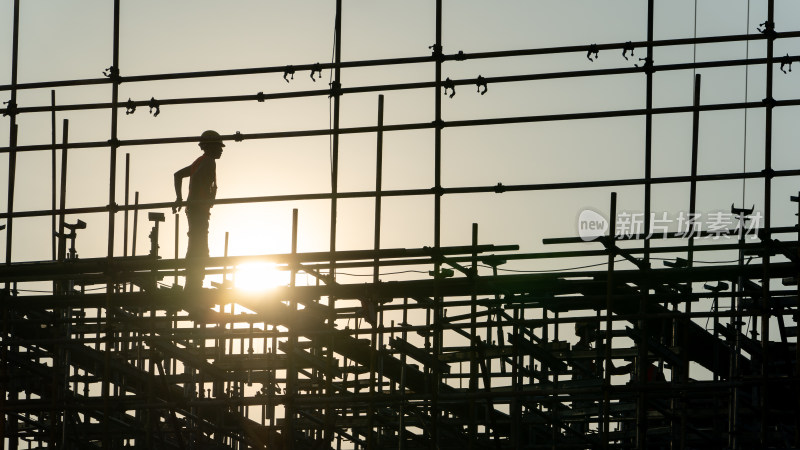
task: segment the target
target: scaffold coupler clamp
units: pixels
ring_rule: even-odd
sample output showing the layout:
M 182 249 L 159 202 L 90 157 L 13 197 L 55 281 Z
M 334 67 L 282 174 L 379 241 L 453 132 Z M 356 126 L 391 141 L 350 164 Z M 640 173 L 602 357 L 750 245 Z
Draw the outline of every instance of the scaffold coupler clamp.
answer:
M 119 68 L 118 68 L 114 66 L 110 66 L 102 72 L 105 77 L 109 78 L 113 81 L 115 82 L 119 82 L 120 80 L 120 75 Z
M 149 108 L 149 113 L 154 115 L 153 116 L 153 117 L 157 117 L 160 113 L 160 105 L 158 101 L 153 97 L 152 96 L 148 104 Z
M 769 39 L 773 39 L 776 37 L 775 24 L 774 22 L 768 20 L 758 25 L 757 31 L 768 36 Z
M 341 94 L 341 85 L 339 81 L 335 80 L 329 83 L 330 89 L 329 99 L 330 98 L 335 97 L 339 97 Z
M 586 57 L 592 62 L 599 58 L 599 49 L 597 45 L 598 44 L 591 44 L 588 49 Z M 594 54 L 594 58 L 592 58 L 591 54 Z
M 481 95 L 485 95 L 488 90 L 486 79 L 480 75 L 477 78 L 476 82 L 477 90 L 480 94 Z M 483 90 L 480 89 L 483 88 Z
M 320 64 L 321 63 L 315 63 L 312 67 L 310 74 L 310 77 L 313 82 L 317 82 L 316 81 L 314 74 L 318 73 L 319 80 L 320 79 L 322 79 L 322 70 Z
M 641 61 L 644 63 L 640 66 L 639 64 L 635 64 L 636 68 L 637 67 L 645 68 L 644 69 L 646 73 L 652 73 L 656 70 L 654 70 L 654 65 L 653 61 L 650 57 L 647 57 L 643 58 L 639 58 L 639 61 Z
M 444 58 L 443 52 L 443 48 L 442 46 L 437 44 L 434 44 L 428 47 L 428 48 L 432 50 L 432 57 L 436 60 L 440 62 L 443 62 Z
M 634 51 L 635 47 L 633 45 L 631 41 L 627 41 L 623 47 L 622 57 L 623 56 L 628 61 L 627 52 L 630 51 L 631 56 L 635 56 Z
M 450 93 L 449 98 L 453 98 L 454 97 L 456 93 L 455 88 L 455 83 L 448 76 L 442 84 L 443 88 L 444 88 L 443 95 L 447 95 L 448 91 L 449 88 L 451 91 L 451 95 Z
M 133 102 L 131 98 L 130 97 L 126 103 L 126 109 L 125 113 L 126 115 L 130 115 L 135 113 L 136 107 L 135 103 Z
M 285 66 L 287 67 L 284 69 L 283 79 L 288 83 L 290 82 L 290 79 L 293 80 L 295 71 L 292 65 L 289 66 Z
M 8 105 L 3 113 L 3 116 L 15 116 L 17 113 L 17 106 L 15 101 L 14 100 L 10 100 L 6 102 L 3 102 L 3 104 Z
M 781 58 L 780 60 L 781 64 L 780 66 L 780 70 L 785 74 L 792 71 L 792 65 L 793 61 L 792 61 L 787 52 L 786 56 Z M 788 65 L 788 72 L 783 68 L 787 65 Z

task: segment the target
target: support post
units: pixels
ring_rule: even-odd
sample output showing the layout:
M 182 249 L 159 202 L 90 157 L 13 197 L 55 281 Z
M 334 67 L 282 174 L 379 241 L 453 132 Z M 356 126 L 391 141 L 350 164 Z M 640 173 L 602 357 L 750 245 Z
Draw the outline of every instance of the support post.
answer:
M 132 239 L 131 252 L 131 256 L 136 256 L 136 248 L 138 225 L 138 219 L 139 193 L 140 192 L 136 191 L 134 197 L 134 205 Z
M 650 242 L 651 218 L 652 154 L 653 67 L 654 0 L 648 0 L 647 15 L 647 53 L 644 64 L 646 79 L 645 148 L 644 211 L 645 220 L 644 229 L 645 234 L 643 260 L 645 272 L 650 272 Z M 637 406 L 637 446 L 639 450 L 647 450 L 647 414 L 648 404 L 647 377 L 649 364 L 647 343 L 649 336 L 645 317 L 647 313 L 650 287 L 646 276 L 641 286 L 641 296 L 639 308 L 640 317 L 638 321 L 640 340 L 638 344 L 637 369 L 637 377 L 639 388 Z
M 332 138 L 331 197 L 330 235 L 330 252 L 334 256 L 336 249 L 337 219 L 339 144 L 340 115 L 341 71 L 342 11 L 342 0 L 336 0 L 336 10 L 334 31 L 335 35 L 334 52 L 334 75 L 331 87 L 331 95 L 333 102 Z M 335 413 L 329 401 L 325 406 L 324 442 L 329 443 L 333 441 L 333 430 L 335 419 Z M 331 325 L 335 320 L 335 304 L 336 300 L 334 296 L 328 296 L 329 318 Z M 325 377 L 325 391 L 329 396 L 332 392 L 333 377 L 329 370 Z M 329 367 L 333 365 L 334 361 L 332 349 L 332 335 L 328 340 L 328 350 L 326 359 Z M 332 257 L 330 264 L 330 283 L 335 282 L 336 274 L 336 259 Z
M 762 242 L 771 242 L 771 195 L 772 189 L 771 182 L 773 174 L 772 165 L 772 135 L 774 100 L 773 96 L 774 48 L 775 34 L 774 0 L 768 0 L 768 15 L 765 27 L 765 32 L 767 36 L 765 114 L 765 143 L 764 180 L 764 225 Z M 771 261 L 769 252 L 765 252 L 763 258 L 763 274 L 761 303 L 761 328 L 762 374 L 760 394 L 760 442 L 762 448 L 766 448 L 770 445 L 768 441 L 769 435 L 769 422 L 768 403 L 767 399 L 770 395 L 769 382 L 770 348 L 769 343 L 771 309 L 770 290 L 771 279 L 770 270 Z
M 114 0 L 113 17 L 112 66 L 109 70 L 112 81 L 111 120 L 109 197 L 108 204 L 109 209 L 108 222 L 108 238 L 107 257 L 110 261 L 114 255 L 116 199 L 116 166 L 117 152 L 119 144 L 117 135 L 119 80 L 119 64 L 120 0 Z M 112 326 L 111 295 L 115 288 L 115 281 L 113 277 L 109 276 L 106 283 L 106 295 L 105 314 L 106 326 L 105 333 L 107 340 L 104 347 L 104 353 L 103 374 L 101 388 L 101 394 L 103 401 L 103 414 L 105 419 L 103 423 L 103 448 L 112 448 L 113 442 L 110 428 L 111 420 L 110 378 L 111 340 L 113 333 Z
M 614 284 L 614 273 L 616 253 L 616 223 L 617 193 L 612 191 L 610 200 L 609 219 L 609 233 L 608 237 L 610 244 L 608 247 L 608 261 L 606 295 L 605 334 L 604 341 L 604 373 L 603 424 L 602 428 L 604 449 L 608 449 L 610 428 L 610 399 L 612 367 L 611 353 L 612 345 L 612 333 L 613 323 L 612 319 Z
M 62 128 L 62 143 L 61 162 L 60 185 L 60 195 L 59 206 L 60 210 L 59 217 L 59 227 L 58 231 L 60 238 L 59 237 L 57 257 L 60 262 L 66 260 L 66 239 L 63 237 L 64 233 L 67 187 L 68 165 L 69 120 L 64 118 Z
M 471 262 L 472 292 L 470 298 L 470 355 L 469 368 L 470 372 L 468 393 L 475 394 L 478 392 L 478 373 L 479 367 L 477 341 L 477 297 L 476 288 L 478 268 L 477 254 L 476 250 L 478 243 L 478 223 L 472 223 L 472 238 L 471 242 L 473 249 L 471 257 Z M 473 449 L 477 438 L 477 406 L 475 401 L 470 402 L 468 430 L 468 449 Z
M 57 194 L 56 189 L 56 172 L 57 168 L 56 163 L 56 149 L 57 145 L 56 138 L 56 113 L 55 109 L 56 103 L 56 97 L 55 90 L 51 90 L 51 105 L 52 109 L 51 116 L 51 143 L 52 147 L 51 152 L 51 208 L 54 212 L 56 209 Z M 57 222 L 55 212 L 51 216 L 51 247 L 52 259 L 56 261 L 57 255 L 57 242 L 56 238 L 57 226 Z
M 293 321 L 290 325 L 288 330 L 287 347 L 287 358 L 286 391 L 288 397 L 285 406 L 285 420 L 284 441 L 287 445 L 287 450 L 294 450 L 295 410 L 295 406 L 293 400 L 297 394 L 297 373 L 294 352 L 297 345 L 297 341 L 298 337 L 296 327 L 297 322 Z M 297 242 L 298 210 L 293 208 L 292 219 L 292 235 L 291 252 L 293 256 L 292 261 L 292 267 L 290 271 L 290 286 L 294 287 L 296 280 L 297 261 L 296 257 L 297 251 Z M 291 312 L 293 318 L 297 309 L 297 301 L 294 299 L 289 299 L 289 308 Z
M 435 23 L 435 42 L 433 46 L 433 55 L 435 60 L 434 117 L 435 124 L 434 133 L 434 251 L 438 252 L 441 245 L 440 233 L 441 229 L 441 143 L 442 121 L 442 66 L 443 60 L 442 37 L 442 0 L 436 0 Z M 432 369 L 433 377 L 431 415 L 432 419 L 430 449 L 436 449 L 440 444 L 440 421 L 439 390 L 441 383 L 441 374 L 437 364 Z M 443 313 L 442 299 L 440 294 L 439 279 L 437 274 L 434 288 L 433 323 L 434 332 L 433 355 L 440 355 L 443 339 L 441 325 Z M 441 266 L 437 259 L 434 265 L 434 273 L 439 274 Z

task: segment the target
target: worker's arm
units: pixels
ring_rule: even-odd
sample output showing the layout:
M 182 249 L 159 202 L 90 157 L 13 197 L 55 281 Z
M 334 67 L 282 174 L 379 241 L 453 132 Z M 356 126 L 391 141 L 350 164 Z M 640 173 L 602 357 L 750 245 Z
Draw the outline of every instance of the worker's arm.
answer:
M 172 208 L 174 214 L 179 211 L 181 207 L 180 203 L 182 202 L 182 182 L 183 178 L 189 177 L 191 173 L 191 166 L 188 166 L 175 172 L 174 177 L 174 184 L 176 196 L 175 204 Z

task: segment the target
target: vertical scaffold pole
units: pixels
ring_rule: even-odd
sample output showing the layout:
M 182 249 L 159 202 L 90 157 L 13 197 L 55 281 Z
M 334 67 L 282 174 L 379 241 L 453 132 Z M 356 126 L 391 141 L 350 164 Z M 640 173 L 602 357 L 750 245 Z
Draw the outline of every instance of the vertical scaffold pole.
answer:
M 375 199 L 374 236 L 374 243 L 373 247 L 376 253 L 374 260 L 373 273 L 373 283 L 377 284 L 379 281 L 379 265 L 380 259 L 377 253 L 380 249 L 381 227 L 382 189 L 383 144 L 384 101 L 384 95 L 378 95 L 378 116 L 376 146 L 376 176 Z
M 699 131 L 701 80 L 701 75 L 696 73 L 694 83 L 691 159 L 691 174 L 689 208 L 689 216 L 692 226 L 687 245 L 687 263 L 689 268 L 693 268 L 694 258 L 694 221 L 696 213 L 698 159 L 699 153 Z M 675 331 L 681 330 L 680 341 L 673 334 L 673 340 L 680 346 L 682 363 L 680 383 L 689 383 L 690 367 L 688 353 L 688 330 L 692 320 L 687 318 L 682 323 L 682 327 L 675 327 Z M 687 428 L 688 398 L 685 391 L 681 393 L 680 409 L 680 441 L 679 448 L 684 448 Z M 685 312 L 688 317 L 691 312 L 691 301 L 686 301 Z M 687 283 L 687 291 L 690 295 L 692 291 L 692 283 Z
M 336 0 L 336 6 L 334 32 L 334 75 L 331 87 L 331 95 L 333 102 L 331 187 L 332 192 L 330 218 L 330 250 L 331 254 L 330 271 L 330 283 L 335 282 L 336 264 L 335 252 L 336 248 L 337 220 L 338 181 L 340 113 L 341 61 L 341 46 L 342 0 Z M 325 405 L 324 441 L 329 443 L 333 441 L 333 430 L 336 413 L 332 410 L 332 406 L 328 401 Z M 329 319 L 332 326 L 335 320 L 335 296 L 329 296 Z M 333 374 L 329 370 L 325 377 L 325 394 L 332 394 Z M 328 342 L 327 365 L 332 365 L 334 361 L 331 342 Z M 333 340 L 333 334 L 328 339 Z
M 57 257 L 58 261 L 64 261 L 66 258 L 66 239 L 64 236 L 64 230 L 67 189 L 68 163 L 69 120 L 64 118 L 62 128 L 62 142 L 61 161 L 59 210 L 60 208 L 58 230 L 59 236 L 57 250 Z M 66 285 L 64 281 L 58 281 L 54 283 L 56 287 L 56 294 L 64 294 Z
M 15 181 L 16 161 L 17 129 L 16 118 L 16 98 L 19 28 L 19 0 L 15 0 L 13 14 L 12 60 L 11 75 L 12 86 L 10 99 L 8 105 L 10 121 L 10 132 L 8 174 L 8 198 L 7 209 L 9 214 L 6 224 L 6 248 L 5 263 L 10 266 L 12 254 L 13 220 L 12 219 Z M 2 412 L 0 416 L 0 443 L 4 444 L 7 434 L 15 434 L 17 424 L 13 414 Z M 0 392 L 0 407 L 5 408 L 7 387 L 5 379 L 9 376 L 8 371 L 10 367 L 7 356 L 9 350 L 7 345 L 2 345 L 2 360 L 2 388 Z M 3 338 L 9 329 L 8 312 L 4 307 L 3 312 Z M 18 449 L 18 441 L 12 438 L 9 443 L 9 448 L 14 450 Z M 9 393 L 8 400 L 14 401 L 17 397 L 17 393 Z M 9 292 L 12 284 L 6 281 L 5 288 Z
M 470 337 L 472 341 L 470 342 L 469 381 L 469 386 L 468 393 L 473 394 L 478 393 L 478 373 L 479 367 L 477 341 L 477 295 L 476 291 L 477 277 L 477 254 L 476 250 L 478 243 L 478 223 L 472 223 L 472 246 L 471 263 L 472 291 L 470 297 Z M 477 438 L 477 408 L 476 401 L 472 401 L 469 408 L 468 437 L 468 449 L 473 449 Z
M 800 377 L 800 333 L 797 332 L 795 348 L 795 370 L 794 377 Z M 795 446 L 800 447 L 800 414 L 795 414 Z M 799 191 L 796 198 L 792 199 L 792 200 L 797 202 L 798 206 L 797 216 L 798 220 L 797 226 L 798 234 L 797 239 L 800 244 L 800 191 Z M 800 390 L 797 390 L 796 405 L 796 411 L 800 411 Z M 800 297 L 800 272 L 796 275 L 798 280 L 797 287 L 797 293 L 799 299 Z M 797 250 L 797 255 L 800 259 L 800 245 Z
M 129 217 L 129 212 L 127 207 L 129 206 L 129 197 L 130 175 L 130 153 L 126 153 L 125 158 L 125 169 L 124 192 L 124 203 L 125 207 L 123 215 L 123 257 L 128 257 L 128 239 Z
M 287 445 L 288 450 L 294 450 L 295 405 L 292 400 L 296 397 L 297 371 L 295 365 L 294 351 L 297 343 L 297 338 L 296 321 L 292 320 L 288 328 L 287 351 L 286 393 L 288 398 L 285 404 L 285 421 L 284 440 Z M 291 244 L 292 262 L 292 267 L 290 271 L 290 286 L 294 287 L 296 282 L 297 248 L 298 210 L 293 208 L 292 217 L 292 240 Z M 290 317 L 294 318 L 297 307 L 297 302 L 294 298 L 289 300 Z
M 56 125 L 56 95 L 55 90 L 51 90 L 51 105 L 52 109 L 51 114 L 51 195 L 51 208 L 54 212 L 56 210 L 57 195 L 56 188 L 56 171 L 57 173 L 56 156 L 57 145 L 56 136 L 57 132 Z M 51 214 L 51 237 L 52 259 L 56 261 L 57 253 L 57 247 L 56 234 L 57 228 L 56 213 Z
M 650 239 L 651 219 L 652 155 L 652 124 L 653 92 L 653 68 L 654 0 L 648 0 L 647 15 L 647 54 L 643 65 L 646 78 L 645 148 L 644 215 L 644 231 L 645 235 L 643 261 L 645 271 L 650 271 Z M 646 276 L 641 286 L 641 293 L 639 309 L 640 317 L 638 321 L 640 338 L 638 345 L 637 368 L 637 377 L 640 387 L 637 404 L 637 448 L 643 450 L 647 449 L 647 394 L 648 354 L 647 343 L 649 338 L 645 316 L 647 311 L 650 287 Z
M 768 0 L 768 16 L 765 25 L 765 33 L 767 37 L 765 110 L 765 122 L 764 203 L 764 232 L 762 238 L 762 242 L 771 242 L 771 181 L 773 174 L 771 159 L 772 159 L 772 132 L 774 103 L 773 94 L 773 65 L 775 33 L 774 0 Z M 762 363 L 762 377 L 760 401 L 761 419 L 760 437 L 761 447 L 765 449 L 768 445 L 768 408 L 769 384 L 768 380 L 770 359 L 769 354 L 769 321 L 771 316 L 770 293 L 770 257 L 769 252 L 764 252 L 763 265 L 761 331 Z
M 108 238 L 107 257 L 110 261 L 114 255 L 115 218 L 116 208 L 116 164 L 118 144 L 117 135 L 119 76 L 119 43 L 120 1 L 115 0 L 113 14 L 113 46 L 112 65 L 109 70 L 112 83 L 110 156 L 109 187 L 109 195 Z M 103 373 L 101 394 L 103 401 L 103 410 L 105 419 L 103 423 L 103 448 L 112 448 L 112 436 L 110 432 L 110 417 L 111 409 L 110 392 L 111 336 L 113 332 L 111 326 L 111 295 L 114 289 L 115 280 L 109 276 L 106 285 L 106 299 L 105 310 L 106 322 Z
M 434 157 L 434 245 L 435 253 L 439 251 L 441 244 L 440 234 L 441 228 L 441 147 L 442 117 L 441 91 L 443 55 L 442 42 L 442 0 L 436 0 L 435 22 L 436 20 L 435 41 L 433 48 L 433 54 L 435 61 L 435 85 L 434 92 L 435 98 Z M 442 312 L 442 299 L 440 295 L 439 279 L 440 265 L 437 258 L 434 267 L 435 278 L 434 291 L 433 319 L 434 331 L 433 354 L 437 355 L 441 352 L 442 340 L 441 320 Z M 432 422 L 430 447 L 438 449 L 439 441 L 439 429 L 440 411 L 438 394 L 441 381 L 441 374 L 437 364 L 432 366 L 433 375 L 432 402 L 431 414 Z
M 10 120 L 10 132 L 8 172 L 8 200 L 7 204 L 8 216 L 6 224 L 6 251 L 5 260 L 6 264 L 10 264 L 12 259 L 13 227 L 14 198 L 15 184 L 17 147 L 18 130 L 16 120 L 16 115 L 18 60 L 19 34 L 19 0 L 14 0 L 13 23 L 11 81 L 12 85 L 11 94 L 7 109 Z M 6 281 L 6 289 L 10 289 L 10 283 Z
M 139 197 L 139 193 L 137 190 L 134 194 L 134 205 L 133 222 L 132 237 L 131 252 L 131 256 L 136 256 L 136 246 L 138 227 L 138 213 Z
M 378 254 L 380 247 L 381 205 L 383 142 L 384 96 L 379 94 L 378 101 L 377 134 L 376 151 L 376 177 L 375 198 L 374 241 L 373 247 L 375 251 L 373 270 L 373 287 L 372 297 L 365 300 L 370 301 L 373 305 L 364 305 L 369 308 L 378 307 L 380 296 L 378 289 L 380 261 Z M 372 324 L 371 343 L 372 350 L 370 354 L 369 389 L 370 398 L 367 417 L 368 423 L 366 440 L 368 449 L 375 448 L 376 443 L 373 437 L 374 417 L 375 411 L 374 402 L 376 386 L 375 378 L 376 364 L 375 360 L 380 348 L 378 344 L 378 323 Z M 367 314 L 373 314 L 370 309 Z
M 609 221 L 610 225 L 608 238 L 610 243 L 608 247 L 609 251 L 608 258 L 606 302 L 605 334 L 604 343 L 604 380 L 603 425 L 602 429 L 603 437 L 603 445 L 606 450 L 609 444 L 610 420 L 611 362 L 612 336 L 612 329 L 613 325 L 612 318 L 614 286 L 614 279 L 613 279 L 616 254 L 616 221 L 617 193 L 612 191 L 610 199 Z

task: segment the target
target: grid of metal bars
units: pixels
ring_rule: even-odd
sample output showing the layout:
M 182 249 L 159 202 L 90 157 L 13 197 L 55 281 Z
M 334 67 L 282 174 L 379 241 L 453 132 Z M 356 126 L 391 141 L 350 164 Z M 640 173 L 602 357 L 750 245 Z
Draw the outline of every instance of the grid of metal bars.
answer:
M 3 290 L 0 437 L 8 448 L 465 448 L 794 448 L 800 446 L 800 361 L 796 339 L 798 250 L 794 228 L 771 227 L 771 180 L 800 175 L 800 169 L 774 169 L 771 159 L 773 109 L 800 105 L 800 99 L 772 99 L 773 66 L 800 60 L 797 56 L 774 58 L 773 43 L 800 33 L 775 31 L 772 0 L 762 34 L 654 41 L 653 0 L 648 0 L 647 41 L 593 45 L 589 50 L 647 49 L 641 67 L 484 78 L 477 86 L 561 78 L 639 74 L 646 78 L 644 109 L 443 122 L 442 91 L 476 83 L 474 79 L 442 80 L 442 64 L 451 61 L 588 51 L 585 46 L 449 55 L 442 51 L 442 0 L 437 0 L 435 40 L 431 56 L 373 61 L 341 61 L 341 0 L 337 0 L 334 62 L 293 66 L 293 70 L 334 69 L 333 81 L 328 89 L 285 93 L 159 100 L 158 105 L 262 101 L 266 99 L 332 96 L 332 129 L 230 135 L 231 140 L 332 135 L 332 190 L 326 193 L 221 199 L 222 204 L 324 199 L 331 201 L 329 253 L 297 253 L 297 212 L 293 217 L 292 253 L 264 256 L 292 273 L 290 286 L 254 296 L 223 286 L 194 294 L 158 287 L 158 281 L 184 270 L 186 261 L 158 259 L 158 221 L 155 217 L 150 255 L 116 255 L 114 237 L 120 214 L 124 214 L 127 240 L 128 212 L 151 211 L 172 203 L 128 204 L 126 167 L 126 206 L 116 205 L 117 152 L 121 147 L 195 141 L 196 137 L 119 140 L 116 120 L 121 108 L 153 106 L 148 102 L 120 102 L 119 83 L 288 71 L 282 67 L 126 77 L 119 73 L 119 0 L 114 1 L 113 61 L 105 79 L 17 83 L 19 0 L 15 0 L 11 85 L 0 87 L 12 95 L 3 113 L 10 121 L 9 169 L 5 263 L 0 272 Z M 645 117 L 644 177 L 631 179 L 451 188 L 442 186 L 441 144 L 443 128 L 626 116 Z M 623 186 L 644 188 L 644 229 L 633 247 L 621 245 L 613 224 L 600 249 L 524 254 L 514 245 L 479 245 L 477 225 L 473 225 L 471 245 L 443 247 L 441 198 L 447 195 Z M 109 205 L 67 209 L 63 203 L 43 211 L 14 211 L 16 154 L 28 151 L 56 151 L 55 130 L 50 145 L 17 145 L 18 114 L 51 111 L 60 111 L 95 109 L 111 111 L 110 141 L 68 143 L 68 124 L 64 123 L 62 177 L 68 148 L 110 148 Z M 762 179 L 764 188 L 764 223 L 755 240 L 701 246 L 692 239 L 672 246 L 651 246 L 651 188 L 657 184 L 690 182 L 690 212 L 694 212 L 698 181 Z M 765 112 L 765 164 L 762 172 L 697 174 L 698 116 L 705 111 L 761 109 Z M 696 76 L 693 105 L 653 108 L 653 72 L 739 65 L 766 67 L 766 95 L 763 101 L 700 105 L 700 76 Z M 415 129 L 434 129 L 434 181 L 432 189 L 383 190 L 381 180 L 381 145 L 383 132 Z M 344 94 L 430 88 L 435 96 L 434 122 L 384 126 L 381 95 L 376 126 L 342 128 L 339 100 Z M 381 199 L 388 196 L 430 196 L 434 202 L 433 247 L 386 250 L 380 247 Z M 652 120 L 655 115 L 693 112 L 692 172 L 686 176 L 652 177 Z M 338 189 L 339 135 L 372 132 L 379 138 L 375 191 L 342 193 Z M 663 46 L 766 40 L 766 58 L 663 65 L 653 64 L 652 49 Z M 337 200 L 360 197 L 375 199 L 374 249 L 357 251 L 336 251 Z M 53 262 L 11 262 L 14 221 L 38 216 L 60 217 L 58 251 L 53 243 Z M 66 249 L 65 214 L 107 213 L 109 234 L 107 258 L 78 259 Z M 340 68 L 426 63 L 436 66 L 434 81 L 363 87 L 341 87 Z M 111 103 L 40 107 L 16 105 L 17 91 L 93 84 L 112 84 Z M 501 275 L 497 270 L 509 260 L 579 258 L 607 255 L 605 270 Z M 415 280 L 380 282 L 378 269 L 393 266 L 426 267 L 430 276 Z M 738 251 L 738 263 L 700 267 L 692 263 L 697 252 Z M 334 274 L 341 268 L 372 268 L 373 280 L 365 284 L 339 283 Z M 53 292 L 42 295 L 17 295 L 17 282 L 53 282 Z M 247 257 L 224 256 L 207 260 L 207 272 L 224 273 Z M 686 254 L 686 261 L 656 269 L 651 260 L 659 253 Z M 300 271 L 317 279 L 315 286 L 294 285 Z M 571 345 L 563 330 L 573 325 L 580 341 Z M 90 284 L 105 284 L 102 294 L 75 289 Z M 344 326 L 357 317 L 369 318 L 371 326 Z M 741 331 L 748 317 L 754 324 L 750 337 Z M 545 240 L 552 244 L 581 242 L 578 238 Z M 611 218 L 616 217 L 616 193 L 610 197 Z M 762 258 L 759 264 L 744 263 L 751 254 Z M 255 314 L 234 314 L 238 304 Z M 622 257 L 634 268 L 614 267 Z M 708 375 L 693 379 L 697 367 Z M 710 308 L 693 308 L 710 299 Z M 743 221 L 749 212 L 736 210 Z

